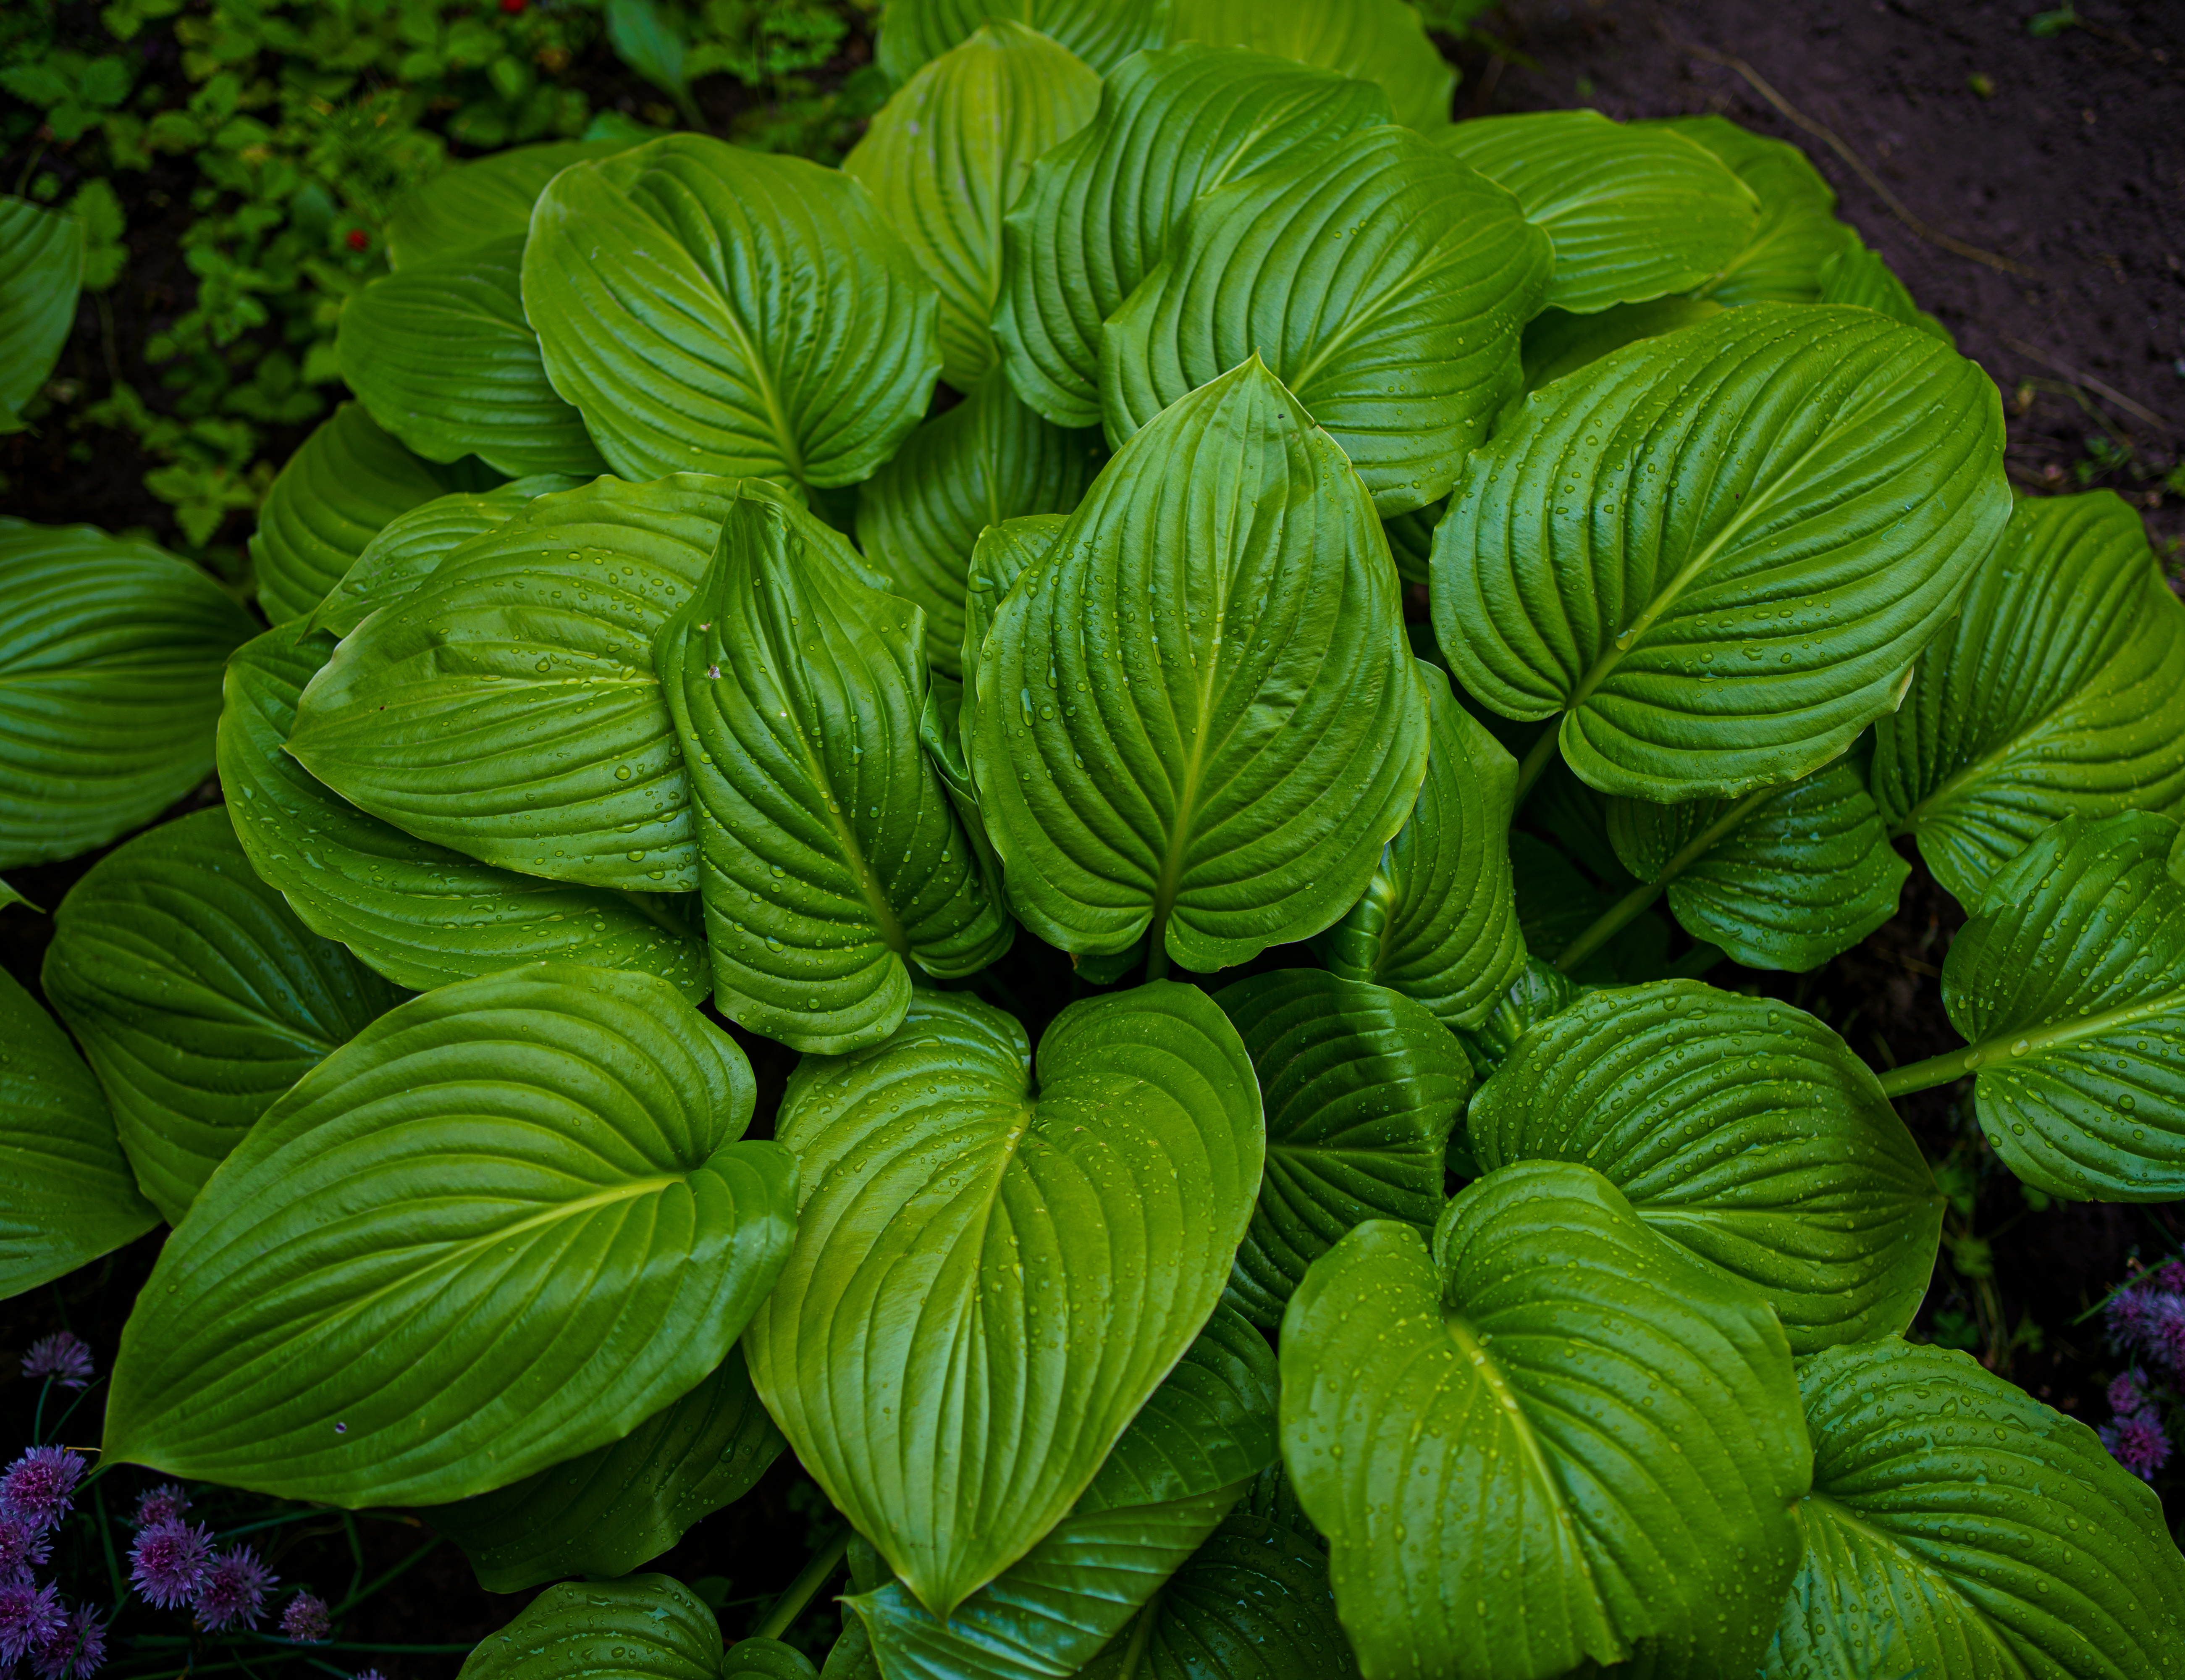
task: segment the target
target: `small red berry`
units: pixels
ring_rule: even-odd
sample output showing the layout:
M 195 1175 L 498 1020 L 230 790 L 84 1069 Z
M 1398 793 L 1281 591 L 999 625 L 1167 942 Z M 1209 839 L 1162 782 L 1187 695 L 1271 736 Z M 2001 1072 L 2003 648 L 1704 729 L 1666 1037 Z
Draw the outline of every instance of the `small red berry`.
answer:
M 505 14 L 511 16 L 519 14 L 527 9 L 528 0 L 499 0 L 500 9 Z
M 370 241 L 368 234 L 363 229 L 352 229 L 346 234 L 346 244 L 351 250 L 361 253 L 369 248 Z

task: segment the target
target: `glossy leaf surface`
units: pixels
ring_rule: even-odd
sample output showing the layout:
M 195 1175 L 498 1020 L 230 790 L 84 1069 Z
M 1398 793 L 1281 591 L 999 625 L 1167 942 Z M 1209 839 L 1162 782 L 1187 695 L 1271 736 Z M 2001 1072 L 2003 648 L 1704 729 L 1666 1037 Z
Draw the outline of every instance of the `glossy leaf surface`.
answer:
M 959 656 L 964 676 L 959 723 L 963 759 L 967 768 L 975 731 L 975 679 L 988 629 L 998 609 L 1021 571 L 1048 556 L 1066 522 L 1065 515 L 1025 515 L 983 529 L 975 544 L 966 577 L 964 637 Z
M 1821 266 L 1819 302 L 1855 305 L 1873 309 L 1953 344 L 1954 338 L 1934 316 L 1919 309 L 1909 292 L 1881 257 L 1852 234 L 1842 249 Z
M 1570 1006 L 1582 993 L 1577 983 L 1552 966 L 1535 957 L 1527 957 L 1511 985 L 1476 1027 L 1458 1032 L 1478 1074 L 1484 1079 L 1503 1063 L 1531 1026 Z
M 53 369 L 74 322 L 85 263 L 84 226 L 72 216 L 44 209 L 20 197 L 0 195 L 0 434 L 22 428 L 19 411 L 36 395 Z
M 1333 7 L 1314 0 L 1171 0 L 1166 41 L 1244 48 L 1266 55 L 1288 59 L 1381 86 L 1398 121 L 1428 133 L 1447 124 L 1456 76 L 1422 27 L 1417 11 L 1405 0 L 1353 0 Z
M 528 232 L 534 204 L 548 182 L 565 167 L 629 149 L 631 143 L 622 138 L 534 144 L 507 148 L 444 171 L 402 198 L 388 221 L 388 260 L 397 271 Z
M 1007 9 L 1017 21 L 1053 38 L 1103 75 L 1132 53 L 1159 43 L 1163 0 L 1012 0 Z M 969 38 L 996 14 L 992 0 L 889 0 L 875 55 L 880 68 L 894 82 L 905 83 L 920 66 Z
M 680 1582 L 652 1573 L 623 1581 L 560 1584 L 539 1594 L 503 1628 L 480 1642 L 463 1662 L 460 1680 L 718 1680 L 724 1666 L 720 1631 L 712 1612 Z
M 1813 302 L 1820 300 L 1822 267 L 1856 236 L 1835 217 L 1836 194 L 1798 147 L 1787 142 L 1757 135 L 1717 115 L 1667 119 L 1657 126 L 1690 139 L 1714 153 L 1738 175 L 1759 201 L 1759 216 L 1751 241 L 1697 290 L 1699 296 L 1727 306 L 1763 301 Z
M 1337 447 L 1255 358 L 1171 407 L 1116 454 L 1059 535 L 1048 561 L 1020 574 L 995 616 L 981 657 L 972 764 L 990 836 L 1005 863 L 1013 909 L 1033 932 L 1064 949 L 1098 955 L 1125 950 L 1147 932 L 1183 968 L 1208 972 L 1327 927 L 1355 899 L 1413 802 L 1427 753 L 1426 708 L 1402 629 L 1397 580 L 1365 489 Z
M 753 1078 L 740 1051 L 657 978 L 569 966 L 545 965 L 439 988 L 386 1014 L 277 1101 L 210 1181 L 164 1248 L 145 1291 L 163 1308 L 126 1325 L 107 1408 L 107 1457 L 287 1497 L 344 1505 L 445 1502 L 504 1485 L 624 1435 L 718 1366 L 785 1258 L 794 1228 L 796 1165 L 774 1142 L 739 1142 L 754 1106 Z
M 1523 349 L 1526 389 L 1536 389 L 1624 345 L 1688 326 L 1718 313 L 1721 306 L 1709 301 L 1679 296 L 1655 299 L 1637 304 L 1619 304 L 1583 315 L 1558 308 L 1545 309 L 1526 327 Z
M 804 1189 L 796 1251 L 746 1341 L 755 1383 L 804 1464 L 928 1610 L 944 1617 L 1030 1550 L 1082 1496 L 1115 1442 L 1212 1313 L 1258 1190 L 1265 1149 L 1259 1098 L 1249 1059 L 1225 1016 L 1196 988 L 1164 982 L 1070 1006 L 1045 1031 L 1035 1073 L 1017 1021 L 962 995 L 922 992 L 891 1039 L 853 1056 L 802 1062 L 782 1105 L 777 1134 L 799 1157 Z
M 547 473 L 519 479 L 487 491 L 453 492 L 436 497 L 397 516 L 372 537 L 310 619 L 310 629 L 346 636 L 372 612 L 413 592 L 447 557 L 471 539 L 506 524 L 539 496 L 578 487 L 576 479 Z
M 2009 518 L 1999 405 L 1992 381 L 1937 341 L 1864 310 L 1752 305 L 1629 346 L 1528 397 L 1514 419 L 1474 455 L 1436 536 L 1433 576 L 1435 632 L 1460 681 L 1491 709 L 1523 720 L 1556 716 L 1562 755 L 1580 778 L 1605 792 L 1667 801 L 1731 797 L 1819 769 L 1899 700 L 1916 656 L 1948 618 Z

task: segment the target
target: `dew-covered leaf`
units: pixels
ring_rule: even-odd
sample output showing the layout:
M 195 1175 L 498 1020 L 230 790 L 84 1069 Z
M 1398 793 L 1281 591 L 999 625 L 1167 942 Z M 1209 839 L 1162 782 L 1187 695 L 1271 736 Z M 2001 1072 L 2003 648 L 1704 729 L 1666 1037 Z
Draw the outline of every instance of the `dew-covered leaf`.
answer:
M 562 1584 L 540 1593 L 505 1627 L 483 1639 L 464 1660 L 458 1680 L 719 1680 L 724 1669 L 721 1633 L 714 1615 L 686 1586 L 664 1575 L 647 1574 L 618 1581 Z
M 310 629 L 345 636 L 373 611 L 413 591 L 450 554 L 471 539 L 508 522 L 539 496 L 577 488 L 577 479 L 547 473 L 522 478 L 489 490 L 442 495 L 397 516 L 372 537 L 310 619 Z

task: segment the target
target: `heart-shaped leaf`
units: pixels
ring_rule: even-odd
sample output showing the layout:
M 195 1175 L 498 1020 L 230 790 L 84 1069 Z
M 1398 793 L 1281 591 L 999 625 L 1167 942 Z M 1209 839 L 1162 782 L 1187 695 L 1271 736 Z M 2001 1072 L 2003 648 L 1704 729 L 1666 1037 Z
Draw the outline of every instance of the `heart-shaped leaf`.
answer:
M 1685 931 L 1748 966 L 1800 972 L 1814 969 L 1860 941 L 1894 915 L 1909 867 L 1894 851 L 1880 812 L 1855 766 L 1841 759 L 1792 783 L 1761 789 L 1736 801 L 1702 800 L 1668 806 L 1620 798 L 1609 802 L 1607 828 L 1620 860 L 1647 888 L 1665 888 L 1670 909 Z
M 1159 43 L 1165 0 L 1014 0 L 1011 8 L 1028 26 L 1053 39 L 1103 75 L 1137 50 Z M 904 84 L 920 66 L 969 38 L 992 16 L 992 0 L 889 0 L 876 53 L 880 67 L 892 81 Z
M 1100 77 L 1065 47 L 1020 22 L 989 21 L 915 72 L 873 118 L 863 137 L 842 162 L 844 171 L 863 183 L 939 294 L 942 376 L 959 391 L 970 392 L 1000 361 L 990 325 L 1003 281 L 1003 217 L 1024 188 L 1035 159 L 1090 121 L 1100 100 Z
M 565 885 L 482 864 L 461 853 L 418 840 L 351 805 L 305 770 L 285 749 L 301 692 L 332 651 L 328 637 L 297 638 L 287 628 L 260 636 L 232 658 L 219 735 L 219 770 L 237 835 L 253 869 L 282 893 L 305 927 L 349 946 L 365 964 L 400 985 L 418 990 L 539 961 L 562 961 L 657 974 L 694 1003 L 711 988 L 703 943 L 662 898 Z
M 596 1579 L 625 1575 L 671 1548 L 692 1524 L 747 1493 L 786 1446 L 752 1389 L 742 1352 L 733 1348 L 717 1372 L 619 1440 L 508 1486 L 426 1512 L 430 1526 L 455 1542 L 469 1559 L 481 1586 L 491 1593 L 511 1593 L 573 1576 Z
M 752 1116 L 755 1084 L 741 1050 L 657 977 L 543 964 L 439 988 L 385 1014 L 277 1101 L 209 1182 L 163 1251 L 123 1337 L 106 1413 L 105 1458 L 289 1498 L 347 1506 L 449 1501 L 502 1486 L 623 1436 L 718 1366 L 785 1258 L 795 1229 L 796 1162 L 778 1143 L 738 1141 Z
M 2170 1680 L 2185 1649 L 2185 1567 L 2154 1494 L 2111 1459 L 2092 1430 L 2039 1403 L 1960 1352 L 1891 1339 L 1832 1349 L 1802 1363 L 1799 1379 L 1813 1446 L 1813 1492 L 1797 1508 L 1806 1544 L 1764 1672 L 1771 1680 L 1819 1672 L 1918 1675 L 1921 1680 L 1981 1680 L 1998 1675 L 2079 1675 Z
M 1411 815 L 1385 851 L 1362 896 L 1344 917 L 1316 941 L 1315 950 L 1330 971 L 1353 979 L 1372 981 L 1419 1001 L 1450 1028 L 1476 1028 L 1512 983 L 1526 959 L 1514 898 L 1507 832 L 1513 811 L 1517 763 L 1453 697 L 1445 672 L 1422 660 L 1416 668 L 1429 698 L 1429 749 L 1425 776 Z
M 1836 1035 L 1806 1013 L 1770 1000 L 1719 992 L 1687 980 L 1590 993 L 1529 1030 L 1472 1100 L 1467 1124 L 1472 1149 L 1484 1170 L 1532 1158 L 1581 1162 L 1606 1176 L 1651 1229 L 1755 1289 L 1774 1308 L 1797 1354 L 1904 1330 L 1931 1280 L 1944 1202 L 1925 1161 L 1869 1070 Z
M 98 848 L 148 821 L 195 787 L 210 771 L 221 667 L 231 651 L 257 632 L 253 617 L 198 569 L 148 544 L 112 538 L 89 527 L 43 527 L 0 518 L 0 869 L 67 858 Z
M 1848 229 L 1844 247 L 1821 266 L 1819 301 L 1867 306 L 1954 345 L 1953 336 L 1933 316 L 1918 308 L 1908 290 L 1878 253 L 1869 249 Z
M 1245 1488 L 1277 1462 L 1277 1367 L 1266 1340 L 1226 1306 L 1211 1320 L 1132 1423 L 1072 1511 L 1022 1559 L 958 1606 L 946 1622 L 937 1621 L 895 1581 L 846 1601 L 863 1623 L 880 1666 L 891 1680 L 949 1680 L 974 1673 L 986 1680 L 1040 1680 L 1076 1672 L 1103 1649 L 1210 1536 Z
M 917 736 L 925 697 L 922 614 L 906 601 L 872 590 L 830 564 L 826 549 L 807 540 L 778 501 L 752 495 L 729 504 L 714 562 L 698 589 L 658 633 L 655 658 L 701 817 L 699 870 L 718 1006 L 739 1024 L 808 1051 L 836 1055 L 871 1044 L 896 1029 L 912 999 L 912 969 L 942 978 L 972 974 L 1006 950 L 1014 930 Z
M 1451 126 L 1434 137 L 1445 149 L 1515 194 L 1529 220 L 1550 234 L 1555 266 L 1543 304 L 1576 313 L 1692 290 L 1704 283 L 1752 243 L 1759 216 L 1758 199 L 1727 164 L 1703 146 L 1666 127 L 1623 126 L 1592 110 L 1567 110 L 1478 119 Z
M 925 658 L 936 669 L 959 679 L 976 666 L 962 664 L 967 575 L 981 531 L 1017 518 L 1073 511 L 1104 456 L 1097 433 L 1065 432 L 1023 403 L 998 370 L 986 376 L 960 403 L 919 426 L 891 461 L 858 489 L 857 536 L 871 564 L 890 576 L 894 591 L 915 602 L 925 613 Z
M 1945 958 L 1941 989 L 1951 1021 L 1971 1047 L 1940 1061 L 1943 1074 L 1973 1073 L 1978 1122 L 1992 1145 L 2020 1179 L 2055 1196 L 2110 1201 L 2162 1201 L 2185 1195 L 2185 1067 L 2175 1049 L 2185 1023 L 2185 881 L 2171 867 L 2180 826 L 2167 817 L 2129 812 L 2103 820 L 2064 818 L 1992 879 Z M 1884 1086 L 1908 1089 L 1937 1082 L 1901 1069 Z
M 1316 0 L 1171 0 L 1166 41 L 1244 48 L 1378 84 L 1388 96 L 1396 121 L 1427 132 L 1447 124 L 1456 76 L 1424 30 L 1417 12 L 1406 0 L 1350 0 L 1333 7 Z
M 1106 78 L 1094 121 L 1042 157 L 1006 222 L 1004 291 L 993 322 L 1011 384 L 1026 402 L 1059 426 L 1087 428 L 1101 421 L 1099 374 L 1102 326 L 1160 259 L 1170 233 L 1199 193 L 1328 148 L 1352 132 L 1391 120 L 1388 100 L 1373 85 L 1245 51 L 1186 45 L 1132 56 Z
M 597 449 L 623 477 L 640 480 L 684 471 L 774 477 L 816 488 L 862 480 L 890 456 L 925 411 L 939 366 L 934 289 L 858 182 L 801 159 L 748 151 L 701 135 L 672 135 L 613 158 L 578 164 L 557 175 L 539 196 L 522 259 L 522 301 L 555 389 L 579 411 Z
M 1023 1029 L 1013 1018 L 962 995 L 920 992 L 892 1038 L 857 1055 L 801 1062 L 783 1101 L 776 1134 L 798 1155 L 804 1188 L 796 1248 L 746 1343 L 757 1389 L 805 1465 L 927 1609 L 942 1618 L 1030 1550 L 1081 1498 L 1124 1431 L 1215 1309 L 1258 1190 L 1265 1152 L 1259 1096 L 1249 1060 L 1224 1016 L 1195 988 L 1159 983 L 1070 1005 L 1045 1031 L 1034 1079 Z
M 562 474 L 532 475 L 483 492 L 455 492 L 438 496 L 396 517 L 374 535 L 310 619 L 310 629 L 345 636 L 375 610 L 414 591 L 451 554 L 471 538 L 496 529 L 522 512 L 539 496 L 577 488 L 577 479 Z
M 1349 456 L 1384 517 L 1420 507 L 1448 492 L 1497 410 L 1521 388 L 1521 331 L 1537 308 L 1554 260 L 1547 236 L 1527 221 L 1512 196 L 1407 129 L 1383 125 L 1209 193 L 1193 204 L 1161 259 L 1101 329 L 1099 383 L 1104 423 L 1111 445 L 1119 444 L 1173 402 L 1257 354 Z
M 1798 147 L 1785 141 L 1757 135 L 1717 115 L 1673 118 L 1651 125 L 1676 133 L 1710 150 L 1734 171 L 1758 199 L 1759 216 L 1749 243 L 1696 291 L 1699 296 L 1727 306 L 1763 301 L 1812 302 L 1819 300 L 1823 266 L 1856 236 L 1835 217 L 1836 194 Z
M 338 340 L 344 378 L 378 423 L 414 452 L 429 460 L 451 462 L 472 454 L 510 476 L 553 472 L 590 478 L 606 469 L 577 411 L 560 398 L 548 382 L 536 336 L 526 319 L 519 288 L 524 235 L 520 233 L 418 263 L 366 285 L 342 308 Z
M 340 945 L 316 936 L 252 870 L 224 808 L 194 813 L 139 836 L 101 860 L 59 904 L 41 978 L 48 997 L 83 1047 L 104 1091 L 140 1186 L 169 1222 L 178 1224 L 207 1178 L 270 1105 L 301 1077 L 394 1004 L 401 994 Z
M 156 1212 L 140 1192 L 118 1139 L 115 1122 L 97 1081 L 53 1018 L 11 976 L 0 970 L 0 1299 L 11 1298 L 59 1277 L 133 1240 L 158 1223 Z
M 73 216 L 40 207 L 20 197 L 0 195 L 0 434 L 21 429 L 19 411 L 42 388 L 74 324 L 85 262 L 84 225 Z
M 1426 706 L 1402 628 L 1398 583 L 1366 492 L 1338 449 L 1256 358 L 1175 405 L 1117 453 L 1057 538 L 1051 561 L 1021 574 L 996 615 L 981 655 L 972 765 L 989 834 L 1005 863 L 1013 909 L 1037 934 L 1068 951 L 1110 955 L 1149 934 L 1157 961 L 1208 972 L 1322 930 L 1355 901 L 1415 799 L 1427 755 Z
M 559 1584 L 539 1594 L 501 1629 L 478 1643 L 462 1664 L 459 1680 L 718 1680 L 724 1670 L 721 1632 L 712 1611 L 683 1584 L 666 1576 L 648 1573 L 621 1581 Z
M 442 171 L 399 200 L 387 224 L 387 250 L 390 266 L 398 271 L 528 232 L 533 207 L 546 184 L 567 166 L 629 149 L 633 143 L 626 138 L 550 143 L 510 148 Z
M 1334 1599 L 1366 1677 L 1431 1674 L 1475 1680 L 1551 1680 L 1584 1663 L 1636 1660 L 1646 1672 L 1730 1676 L 1758 1665 L 1799 1555 L 1792 1509 L 1808 1487 L 1812 1461 L 1784 1333 L 1758 1294 L 1651 1232 L 1609 1182 L 1580 1165 L 1528 1161 L 1476 1180 L 1445 1207 L 1430 1253 L 1416 1229 L 1389 1221 L 1361 1224 L 1316 1263 L 1289 1304 L 1282 1338 L 1283 1454 L 1303 1506 L 1330 1542 Z
M 1430 1230 L 1444 1201 L 1445 1151 L 1473 1083 L 1472 1066 L 1454 1034 L 1422 1005 L 1382 987 L 1316 970 L 1291 969 L 1259 974 L 1216 993 L 1215 999 L 1239 1033 L 1259 1079 L 1267 1129 L 1266 1175 L 1231 1280 L 1231 1296 L 1254 1323 L 1272 1330 L 1310 1263 L 1354 1227 L 1369 1219 L 1394 1219 Z
M 1933 339 L 1862 309 L 1751 305 L 1623 349 L 1528 398 L 1516 417 L 1472 456 L 1435 538 L 1433 602 L 1437 637 L 1463 686 L 1493 710 L 1522 720 L 1562 716 L 1554 737 L 1579 778 L 1605 792 L 1667 802 L 1730 797 L 1804 775 L 1843 753 L 1862 729 L 1898 703 L 1915 658 L 1950 614 L 2009 518 L 1998 395 L 1985 373 Z
M 2185 700 L 2185 608 L 2169 591 L 2149 550 L 2138 511 L 2106 490 L 2087 496 L 2020 500 L 1998 549 L 1975 576 L 1958 618 L 1942 630 L 1922 660 L 1902 707 L 1878 721 L 1872 777 L 1875 796 L 1896 832 L 1911 832 L 1936 879 L 1964 903 L 1977 900 L 1989 878 L 2052 822 L 2068 815 L 2099 818 L 2131 807 L 2185 815 L 2185 731 L 2176 722 Z

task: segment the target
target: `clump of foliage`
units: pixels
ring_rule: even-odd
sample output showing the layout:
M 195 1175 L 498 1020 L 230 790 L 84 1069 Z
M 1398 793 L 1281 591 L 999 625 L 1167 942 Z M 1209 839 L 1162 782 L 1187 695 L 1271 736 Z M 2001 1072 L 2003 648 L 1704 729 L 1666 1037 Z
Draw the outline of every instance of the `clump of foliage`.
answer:
M 946 0 L 897 0 L 878 47 L 895 91 L 840 170 L 690 134 L 522 146 L 427 181 L 388 217 L 389 266 L 341 309 L 333 352 L 353 393 L 282 469 L 251 545 L 260 626 L 189 567 L 92 529 L 0 529 L 0 593 L 22 674 L 0 690 L 0 761 L 22 794 L 0 867 L 109 842 L 216 763 L 226 803 L 130 839 L 60 904 L 44 989 L 75 1037 L 9 988 L 12 1288 L 172 1225 L 115 1363 L 101 1462 L 339 1509 L 420 1505 L 496 1590 L 546 1588 L 465 1673 L 814 1674 L 783 1635 L 811 1595 L 848 1573 L 829 1675 L 1559 1676 L 2185 1672 L 2185 1568 L 2152 1494 L 2095 1436 L 1957 1352 L 1905 1339 L 1936 1265 L 1946 1200 L 1892 1099 L 1959 1088 L 1988 1151 L 2039 1196 L 2149 1201 L 2185 1194 L 2185 614 L 2115 496 L 2013 501 L 1996 389 L 1849 231 L 1800 154 L 1712 117 L 1622 126 L 1586 111 L 1448 123 L 1450 76 L 1405 5 L 1045 4 L 999 23 Z M 1810 970 L 1894 913 L 1905 836 L 1970 915 L 1941 972 L 1962 1050 L 1878 1075 L 1817 1018 L 1696 977 L 1719 963 Z M 777 1609 L 733 1645 L 692 1587 L 643 1568 L 788 1449 L 841 1516 Z M 1562 890 L 1512 826 L 1528 807 L 1620 891 Z M 757 1134 L 758 1039 L 798 1057 Z

